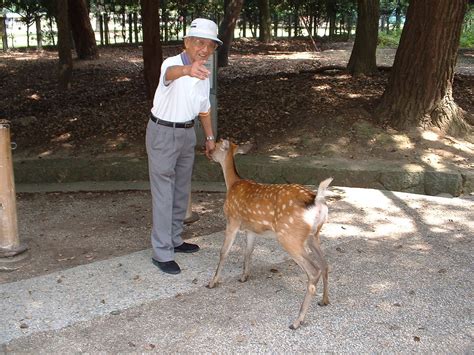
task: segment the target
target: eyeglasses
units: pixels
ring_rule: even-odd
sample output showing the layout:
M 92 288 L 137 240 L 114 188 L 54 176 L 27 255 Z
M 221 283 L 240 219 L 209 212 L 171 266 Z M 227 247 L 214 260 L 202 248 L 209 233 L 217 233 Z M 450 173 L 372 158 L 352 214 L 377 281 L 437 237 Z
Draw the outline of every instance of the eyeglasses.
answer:
M 214 41 L 210 40 L 207 40 L 199 38 L 194 38 L 193 41 L 196 47 L 197 47 L 200 49 L 206 48 L 211 52 L 217 49 L 217 45 Z

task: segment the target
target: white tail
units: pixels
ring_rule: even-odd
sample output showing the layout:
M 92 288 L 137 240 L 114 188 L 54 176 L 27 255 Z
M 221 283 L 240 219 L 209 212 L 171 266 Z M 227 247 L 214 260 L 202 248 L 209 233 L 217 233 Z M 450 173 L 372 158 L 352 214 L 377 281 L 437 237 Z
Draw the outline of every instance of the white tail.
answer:
M 308 277 L 307 291 L 297 319 L 289 327 L 296 330 L 303 321 L 311 301 L 316 291 L 316 286 L 321 274 L 323 278 L 323 297 L 320 305 L 329 305 L 328 288 L 328 266 L 320 248 L 319 233 L 322 226 L 327 220 L 328 210 L 325 200 L 325 193 L 333 178 L 327 179 L 320 183 L 317 194 L 301 185 L 291 184 L 260 184 L 253 181 L 240 178 L 235 168 L 234 159 L 235 154 L 248 152 L 250 145 L 239 146 L 226 140 L 222 140 L 216 144 L 216 148 L 212 154 L 213 160 L 221 164 L 227 188 L 227 195 L 224 207 L 227 222 L 224 243 L 221 250 L 219 263 L 215 274 L 208 287 L 212 288 L 216 286 L 219 280 L 223 264 L 239 230 L 247 230 L 247 245 L 245 253 L 244 270 L 240 281 L 245 282 L 250 274 L 250 259 L 253 249 L 256 234 L 269 230 L 275 233 L 279 242 L 295 261 L 306 273 Z M 310 254 L 306 247 L 310 249 Z

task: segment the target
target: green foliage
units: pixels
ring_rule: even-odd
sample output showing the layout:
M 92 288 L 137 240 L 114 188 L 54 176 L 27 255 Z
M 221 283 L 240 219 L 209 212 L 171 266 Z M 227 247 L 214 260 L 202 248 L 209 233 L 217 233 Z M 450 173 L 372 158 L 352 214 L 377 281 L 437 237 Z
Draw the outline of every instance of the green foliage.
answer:
M 393 47 L 397 47 L 399 43 L 402 30 L 394 30 L 387 34 L 385 31 L 379 31 L 378 38 L 378 47 L 386 47 L 390 48 Z
M 470 5 L 464 19 L 463 28 L 460 41 L 460 47 L 467 48 L 473 48 L 474 46 L 474 5 Z

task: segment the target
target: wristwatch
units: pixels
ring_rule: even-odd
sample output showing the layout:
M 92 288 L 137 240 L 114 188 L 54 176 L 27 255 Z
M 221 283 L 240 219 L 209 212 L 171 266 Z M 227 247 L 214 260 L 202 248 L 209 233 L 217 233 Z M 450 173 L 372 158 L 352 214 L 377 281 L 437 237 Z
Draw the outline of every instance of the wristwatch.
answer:
M 213 136 L 207 136 L 206 139 L 206 141 L 214 141 L 215 139 L 215 137 Z

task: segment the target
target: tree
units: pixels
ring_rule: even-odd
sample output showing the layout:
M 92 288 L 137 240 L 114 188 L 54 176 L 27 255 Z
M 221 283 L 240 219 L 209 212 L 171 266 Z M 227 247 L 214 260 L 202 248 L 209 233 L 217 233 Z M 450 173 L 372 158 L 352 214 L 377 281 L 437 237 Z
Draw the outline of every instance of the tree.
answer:
M 0 35 L 2 38 L 2 43 L 4 52 L 5 51 L 8 49 L 7 30 L 6 19 L 4 16 L 0 16 Z
M 56 19 L 58 31 L 58 43 L 59 65 L 59 87 L 63 90 L 67 90 L 71 87 L 72 67 L 73 68 L 71 51 L 70 30 L 68 15 L 68 0 L 57 0 L 57 14 Z
M 444 132 L 454 134 L 465 133 L 469 126 L 464 119 L 465 113 L 454 101 L 452 94 L 452 87 L 454 76 L 454 72 L 463 19 L 467 6 L 467 0 L 432 0 L 428 2 L 421 0 L 412 0 L 408 8 L 406 22 L 402 34 L 389 80 L 376 112 L 380 120 L 400 129 L 407 129 L 413 127 L 438 127 Z
M 225 9 L 224 18 L 219 27 L 219 38 L 222 40 L 223 44 L 218 52 L 218 67 L 224 67 L 228 65 L 228 58 L 231 45 L 233 39 L 233 35 L 235 27 L 243 5 L 243 0 L 225 0 Z
M 334 38 L 336 26 L 337 6 L 336 2 L 333 0 L 326 0 L 326 8 L 329 25 L 329 38 L 332 39 Z
M 379 4 L 379 0 L 358 0 L 358 15 L 355 40 L 350 59 L 347 68 L 352 75 L 370 75 L 377 72 L 376 59 L 376 53 L 378 34 Z
M 258 0 L 259 8 L 259 41 L 266 43 L 270 42 L 272 37 L 271 34 L 271 24 L 270 13 L 269 0 Z
M 25 0 L 5 0 L 1 6 L 5 8 L 20 15 L 21 21 L 26 25 L 27 31 L 27 47 L 30 48 L 30 28 L 36 21 L 37 25 L 37 36 L 38 49 L 41 49 L 41 29 L 38 25 L 40 21 L 42 13 L 46 11 L 41 1 Z
M 41 26 L 41 16 L 37 15 L 35 17 L 36 30 L 37 36 L 37 50 L 41 51 L 42 49 L 42 42 L 43 38 Z
M 143 49 L 144 71 L 146 90 L 148 99 L 152 100 L 159 82 L 161 66 L 163 61 L 162 48 L 160 39 L 159 12 L 159 3 L 155 0 L 141 0 L 141 10 L 143 34 Z
M 76 52 L 79 59 L 93 59 L 98 57 L 98 51 L 95 39 L 95 35 L 91 25 L 88 8 L 85 0 L 68 0 L 68 6 L 70 25 L 74 41 Z

